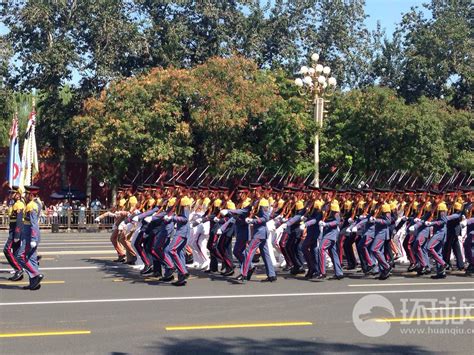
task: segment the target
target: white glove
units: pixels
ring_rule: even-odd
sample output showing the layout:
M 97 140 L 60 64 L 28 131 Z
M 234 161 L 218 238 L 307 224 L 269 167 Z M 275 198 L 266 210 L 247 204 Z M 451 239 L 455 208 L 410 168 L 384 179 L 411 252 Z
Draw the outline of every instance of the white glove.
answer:
M 348 223 L 351 224 L 355 221 L 351 218 L 348 218 Z
M 248 217 L 246 219 L 245 217 L 245 222 L 248 224 L 252 224 L 253 223 L 253 219 Z
M 173 218 L 171 216 L 167 215 L 166 215 L 162 218 L 167 222 L 168 222 Z
M 421 221 L 419 218 L 414 218 L 414 222 L 417 223 Z
M 300 224 L 300 225 L 299 227 L 301 231 L 304 231 L 306 227 L 304 223 Z
M 303 221 L 304 223 L 307 219 L 307 217 L 303 216 L 301 218 L 302 223 Z
M 96 222 L 100 222 L 100 217 L 96 217 L 94 221 Z
M 415 225 L 414 227 L 413 225 L 408 228 L 408 229 L 410 232 L 414 232 L 415 230 Z
M 139 221 L 139 217 L 138 216 L 134 216 L 132 219 L 132 221 L 137 222 Z
M 283 217 L 283 218 L 280 220 L 284 223 L 288 221 L 288 219 Z
M 220 219 L 218 217 L 214 217 L 214 220 L 213 218 L 214 222 L 218 223 Z
M 429 221 L 425 221 L 424 223 L 426 227 L 429 227 L 433 225 L 433 223 Z
M 202 223 L 202 218 L 197 218 L 195 221 L 196 224 L 198 224 Z
M 221 227 L 220 229 L 219 227 L 216 233 L 218 235 L 222 235 L 223 231 L 222 233 Z
M 361 220 L 362 219 L 365 219 L 366 217 L 366 215 L 364 214 L 362 215 L 360 215 Z
M 369 219 L 369 222 L 374 223 L 375 221 L 375 217 L 371 216 Z
M 225 216 L 230 212 L 226 209 L 224 209 L 220 211 L 220 214 L 223 216 Z
M 149 216 L 145 218 L 144 221 L 148 223 L 150 223 L 152 220 L 152 216 Z
M 351 233 L 357 233 L 357 226 L 355 226 L 351 229 Z
M 285 223 L 281 224 L 283 225 L 280 225 L 279 229 L 280 227 L 283 231 L 284 230 L 287 228 L 287 224 Z
M 464 228 L 465 227 L 467 226 L 467 220 L 463 220 L 460 222 L 460 226 Z
M 32 249 L 37 247 L 37 242 L 35 241 L 30 241 L 30 246 Z
M 325 227 L 326 225 L 327 224 L 323 221 L 320 221 L 319 224 L 320 227 Z

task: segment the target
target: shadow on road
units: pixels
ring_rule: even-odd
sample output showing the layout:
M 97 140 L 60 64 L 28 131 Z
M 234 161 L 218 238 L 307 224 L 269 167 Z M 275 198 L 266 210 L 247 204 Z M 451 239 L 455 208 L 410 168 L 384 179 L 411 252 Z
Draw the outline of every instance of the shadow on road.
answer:
M 160 342 L 137 351 L 139 352 L 174 355 L 177 354 L 206 354 L 273 354 L 331 354 L 336 353 L 359 354 L 402 354 L 406 355 L 427 354 L 430 352 L 420 347 L 410 345 L 372 344 L 349 344 L 325 342 L 316 338 L 314 341 L 283 338 L 259 340 L 252 338 L 240 337 L 207 339 L 209 338 L 191 338 L 183 336 L 183 339 L 167 337 L 169 338 L 163 338 Z M 115 352 L 111 354 L 123 354 Z

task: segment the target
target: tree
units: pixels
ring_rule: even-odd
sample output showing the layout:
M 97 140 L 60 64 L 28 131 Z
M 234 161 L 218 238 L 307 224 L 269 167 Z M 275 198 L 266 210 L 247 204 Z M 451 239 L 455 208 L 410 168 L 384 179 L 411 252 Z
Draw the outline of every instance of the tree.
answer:
M 413 8 L 404 15 L 394 34 L 393 41 L 385 40 L 381 54 L 377 60 L 376 71 L 382 83 L 394 88 L 409 102 L 415 102 L 423 96 L 441 99 L 445 98 L 457 108 L 472 109 L 472 92 L 473 72 L 471 63 L 473 58 L 472 44 L 473 28 L 470 22 L 470 7 L 469 2 L 433 0 L 424 6 L 431 12 L 431 18 L 426 18 L 418 8 Z
M 139 169 L 143 166 L 159 163 L 165 168 L 187 165 L 203 166 L 210 164 L 215 172 L 233 168 L 236 176 L 249 168 L 269 167 L 276 170 L 281 163 L 287 170 L 296 168 L 306 157 L 308 115 L 305 111 L 299 112 L 304 103 L 302 98 L 292 99 L 287 102 L 280 93 L 287 95 L 292 81 L 283 78 L 283 72 L 277 79 L 271 72 L 258 69 L 255 63 L 240 57 L 231 57 L 227 59 L 214 58 L 192 69 L 154 69 L 148 74 L 115 83 L 102 92 L 100 99 L 89 99 L 84 108 L 85 114 L 75 118 L 75 122 L 90 157 L 98 167 L 105 161 L 112 163 L 102 169 L 101 174 L 115 183 L 130 169 Z M 289 144 L 298 150 L 294 157 L 282 156 Z

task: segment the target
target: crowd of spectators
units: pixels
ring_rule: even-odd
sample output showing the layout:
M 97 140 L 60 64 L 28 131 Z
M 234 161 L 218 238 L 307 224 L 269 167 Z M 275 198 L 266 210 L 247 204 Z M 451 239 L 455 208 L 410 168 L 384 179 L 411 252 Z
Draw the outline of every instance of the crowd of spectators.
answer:
M 63 200 L 59 200 L 55 203 L 48 204 L 44 203 L 40 216 L 40 224 L 67 224 L 68 216 L 71 218 L 71 224 L 79 224 L 94 223 L 94 219 L 107 207 L 97 199 L 92 200 L 89 204 L 76 200 L 70 201 L 66 199 Z M 8 203 L 5 199 L 0 206 L 0 224 L 5 226 L 8 222 Z

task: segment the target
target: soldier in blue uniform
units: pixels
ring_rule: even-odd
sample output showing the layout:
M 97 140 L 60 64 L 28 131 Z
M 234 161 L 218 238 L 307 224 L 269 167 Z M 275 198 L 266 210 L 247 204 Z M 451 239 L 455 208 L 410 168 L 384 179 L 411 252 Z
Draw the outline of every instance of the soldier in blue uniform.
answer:
M 370 247 L 371 252 L 374 255 L 378 262 L 380 274 L 379 280 L 384 280 L 388 278 L 390 274 L 391 268 L 385 257 L 384 246 L 385 248 L 385 242 L 390 239 L 389 231 L 389 227 L 392 221 L 391 216 L 391 211 L 389 203 L 383 203 L 381 207 L 382 216 L 378 216 L 374 215 L 369 218 L 369 221 L 374 224 L 374 239 Z
M 24 211 L 23 220 L 23 227 L 21 235 L 21 245 L 19 251 L 19 257 L 21 266 L 27 273 L 30 279 L 29 285 L 24 287 L 26 289 L 37 290 L 41 287 L 40 283 L 44 276 L 44 275 L 39 272 L 38 266 L 37 249 L 40 242 L 40 231 L 38 221 L 42 205 L 36 197 L 40 187 L 34 186 L 26 186 L 26 198 L 27 204 Z
M 317 254 L 318 243 L 320 232 L 319 223 L 322 219 L 322 209 L 323 202 L 317 198 L 317 194 L 313 192 L 311 201 L 312 205 L 307 215 L 303 217 L 300 226 L 301 231 L 306 230 L 306 236 L 302 244 L 303 255 L 304 255 L 308 268 L 305 278 L 310 279 L 314 276 L 319 276 L 319 267 L 316 256 Z
M 177 270 L 178 276 L 178 280 L 172 284 L 178 286 L 182 286 L 186 285 L 186 280 L 189 276 L 186 266 L 185 253 L 185 249 L 190 233 L 189 217 L 192 200 L 187 196 L 185 191 L 183 191 L 183 195 L 177 203 L 179 203 L 174 213 L 167 214 L 163 218 L 166 224 L 170 222 L 176 224 L 176 228 L 173 239 L 170 242 L 165 252 L 170 256 L 173 261 L 175 269 Z
M 338 202 L 335 200 L 331 200 L 329 208 L 329 214 L 319 222 L 319 227 L 322 229 L 318 251 L 318 262 L 320 270 L 318 278 L 322 279 L 326 278 L 325 254 L 328 253 L 333 263 L 335 274 L 334 279 L 340 280 L 344 277 L 337 249 L 337 239 L 339 234 L 340 216 L 340 210 Z
M 267 278 L 261 282 L 273 282 L 277 280 L 276 274 L 268 251 L 268 244 L 266 240 L 268 236 L 266 224 L 269 220 L 270 216 L 270 208 L 268 200 L 264 198 L 260 198 L 255 206 L 257 210 L 256 217 L 249 216 L 245 219 L 246 223 L 253 226 L 253 234 L 246 250 L 244 262 L 241 268 L 241 274 L 235 280 L 239 283 L 245 283 L 245 281 L 250 280 L 252 274 L 249 270 L 254 270 L 251 263 L 258 247 L 263 258 L 267 276 Z
M 23 270 L 20 264 L 18 252 L 22 241 L 20 239 L 23 221 L 23 213 L 25 205 L 21 198 L 21 195 L 18 190 L 18 187 L 14 186 L 10 191 L 10 198 L 8 211 L 9 217 L 9 224 L 8 237 L 3 250 L 5 256 L 8 262 L 15 272 L 15 274 L 8 280 L 15 281 L 19 281 L 23 279 Z

